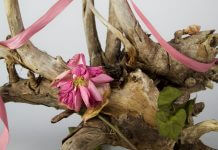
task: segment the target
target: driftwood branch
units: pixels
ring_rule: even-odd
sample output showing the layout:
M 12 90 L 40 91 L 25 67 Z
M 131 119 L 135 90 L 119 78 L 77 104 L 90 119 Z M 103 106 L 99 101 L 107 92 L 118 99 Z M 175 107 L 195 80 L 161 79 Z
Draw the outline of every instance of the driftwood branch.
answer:
M 125 48 L 125 51 L 128 55 L 128 60 L 127 60 L 129 65 L 134 65 L 136 57 L 136 50 L 135 48 L 128 39 L 124 36 L 122 32 L 121 32 L 108 22 L 95 8 L 93 4 L 89 1 L 88 0 L 88 5 L 89 7 L 98 19 L 119 39 L 123 44 Z
M 212 148 L 208 146 L 207 146 L 204 144 L 199 140 L 194 143 L 192 144 L 185 144 L 179 145 L 179 149 L 178 146 L 175 146 L 175 149 L 184 150 L 217 150 Z
M 194 72 L 175 60 L 175 59 L 171 58 L 159 44 L 152 41 L 146 33 L 144 32 L 134 16 L 128 4 L 127 0 L 111 0 L 114 8 L 115 13 L 117 17 L 122 30 L 125 34 L 127 38 L 131 41 L 137 50 L 138 54 L 138 67 L 144 70 L 149 70 L 149 71 L 159 75 L 164 76 L 170 80 L 174 82 L 179 84 L 184 85 L 185 80 L 191 77 L 195 78 L 197 82 L 196 83 L 204 81 L 207 75 L 199 73 Z M 210 43 L 215 43 L 215 38 L 210 38 L 216 36 L 213 34 L 214 30 L 210 31 L 205 31 L 197 33 L 187 38 L 180 40 L 179 44 L 174 42 L 174 39 L 169 43 L 174 47 L 181 52 L 194 59 L 204 62 L 209 62 L 215 58 L 216 49 L 214 48 L 218 45 L 213 45 Z M 198 77 L 202 78 L 199 81 Z M 199 45 L 199 41 L 201 41 Z
M 0 95 L 2 96 L 5 103 L 10 102 L 15 102 L 31 104 L 36 105 L 42 105 L 50 107 L 53 107 L 57 109 L 67 109 L 65 106 L 58 102 L 57 97 L 57 90 L 55 89 L 50 88 L 50 81 L 43 79 L 35 89 L 30 86 L 30 80 L 19 79 L 21 80 L 17 81 L 19 82 L 6 84 L 4 86 L 0 88 Z
M 121 42 L 109 29 L 107 32 L 106 44 L 105 55 L 108 60 L 110 60 L 109 63 L 114 64 L 118 62 L 118 60 L 117 60 L 120 53 L 121 43 Z M 109 18 L 108 22 L 113 26 L 119 30 L 120 30 L 120 26 L 119 24 L 115 13 L 114 10 L 112 3 L 112 1 L 109 1 Z
M 62 120 L 63 119 L 68 117 L 72 115 L 74 112 L 73 110 L 65 110 L 65 111 L 59 114 L 52 118 L 51 123 L 56 123 Z
M 14 50 L 12 55 L 15 60 L 20 64 L 36 73 L 37 73 L 50 80 L 52 80 L 58 75 L 64 71 L 67 67 L 64 62 L 61 61 L 61 59 L 51 57 L 51 56 L 35 47 L 31 42 L 26 42 L 28 43 L 24 45 L 16 50 Z M 8 23 L 10 28 L 12 37 L 19 33 L 24 29 L 19 8 L 18 1 L 16 0 L 5 0 L 5 7 L 7 14 Z
M 6 47 L 0 45 L 0 58 L 3 59 L 1 58 L 6 58 L 6 57 L 11 55 L 10 50 L 9 52 L 10 49 Z
M 218 66 L 214 66 L 208 73 L 199 73 L 192 71 L 169 56 L 161 46 L 150 39 L 148 34 L 144 32 L 135 17 L 128 4 L 127 0 L 110 0 L 109 21 L 103 18 L 99 12 L 94 8 L 94 0 L 83 0 L 83 15 L 84 27 L 91 65 L 103 65 L 113 67 L 108 72 L 110 73 L 114 68 L 115 64 L 120 68 L 113 73 L 118 86 L 112 88 L 108 105 L 102 109 L 101 114 L 123 134 L 126 140 L 124 140 L 103 122 L 96 117 L 83 123 L 63 141 L 62 150 L 91 150 L 102 144 L 108 144 L 130 148 L 127 140 L 139 150 L 149 149 L 158 150 L 161 148 L 165 150 L 175 149 L 179 145 L 178 149 L 211 149 L 204 145 L 198 140 L 201 135 L 211 131 L 217 131 L 217 121 L 207 121 L 194 125 L 183 130 L 181 137 L 182 143 L 160 136 L 156 127 L 156 113 L 158 110 L 157 102 L 159 94 L 159 90 L 163 87 L 172 84 L 185 91 L 190 95 L 190 93 L 205 89 L 205 87 L 212 87 L 211 81 L 218 81 Z M 0 59 L 5 59 L 9 75 L 9 83 L 0 88 L 0 94 L 3 98 L 5 102 L 18 102 L 39 105 L 43 105 L 65 110 L 64 112 L 54 117 L 52 122 L 57 122 L 69 116 L 74 112 L 69 110 L 57 100 L 58 90 L 50 87 L 51 80 L 54 80 L 57 75 L 68 69 L 61 57 L 54 58 L 37 48 L 29 41 L 24 45 L 16 50 L 12 50 L 0 45 Z M 175 38 L 168 42 L 182 53 L 199 61 L 204 62 L 209 62 L 214 59 L 217 53 L 218 39 L 218 34 L 214 30 L 204 31 L 197 31 L 191 32 L 193 26 L 186 29 L 178 30 L 175 34 Z M 24 30 L 24 28 L 18 4 L 18 0 L 4 0 L 10 30 L 12 37 Z M 96 16 L 108 29 L 105 54 L 102 50 L 98 37 L 95 21 Z M 28 75 L 28 79 L 21 79 L 16 72 L 15 64 L 19 64 L 29 70 Z M 121 41 L 124 46 L 123 54 L 120 56 Z M 183 104 L 189 100 L 189 96 L 183 99 Z M 196 112 L 198 113 L 203 109 L 202 105 Z M 188 37 L 184 38 L 182 37 L 188 33 Z M 35 74 L 39 75 L 36 78 Z
M 11 35 L 14 36 L 24 30 L 24 27 L 20 11 L 19 4 L 17 0 L 4 0 L 5 8 L 8 21 L 10 30 L 11 31 Z
M 9 76 L 9 83 L 15 83 L 19 81 L 19 77 L 15 68 L 15 64 L 13 60 L 14 59 L 12 59 L 9 57 L 8 57 L 4 59 L 6 60 L 5 61 L 7 69 Z
M 193 126 L 187 128 L 183 130 L 181 139 L 182 143 L 190 143 L 188 144 L 194 143 L 203 135 L 212 131 L 214 131 L 218 132 L 218 121 L 214 120 L 207 120 L 209 121 L 205 121 L 197 124 Z
M 94 5 L 94 0 L 83 0 L 83 17 L 84 29 L 86 37 L 86 39 L 89 55 L 91 61 L 91 65 L 94 66 L 102 65 L 103 64 L 103 60 L 102 58 L 103 52 L 99 41 L 97 32 L 96 27 L 95 17 L 90 9 L 87 5 L 88 3 L 88 1 Z
M 103 144 L 107 144 L 112 143 L 113 139 L 113 138 L 111 139 L 109 138 L 114 136 L 114 133 L 110 131 L 110 130 L 104 123 L 99 120 L 94 119 L 92 120 L 91 120 L 85 124 L 79 129 L 73 133 L 73 135 L 64 141 L 62 142 L 64 142 L 61 148 L 61 150 L 93 150 L 99 146 Z
M 97 146 L 99 146 L 103 144 L 109 144 L 115 146 L 119 146 L 117 145 L 124 147 L 129 148 L 127 144 L 121 140 L 117 134 L 102 122 L 101 121 L 96 119 L 93 119 L 89 121 L 84 125 L 82 124 L 73 131 L 63 142 L 63 144 L 61 150 L 78 150 L 76 149 L 83 150 L 88 150 L 95 149 L 97 144 Z M 174 142 L 170 141 L 163 143 L 158 143 L 154 138 L 153 140 L 153 145 L 149 147 L 138 147 L 139 150 L 149 149 L 156 150 L 160 150 L 160 148 L 166 150 L 166 149 L 173 150 L 171 149 L 186 150 L 216 150 L 214 149 L 209 147 L 205 145 L 199 140 L 195 141 L 195 143 L 191 143 L 191 144 L 187 143 L 181 144 L 176 144 L 174 147 Z M 148 134 L 152 131 L 149 132 L 149 129 L 147 129 L 147 134 L 144 136 L 155 136 L 152 134 Z M 140 142 L 145 142 L 147 139 L 144 141 L 144 139 L 139 139 L 141 140 Z M 85 147 L 86 143 L 89 147 Z M 128 134 L 131 136 L 131 133 L 125 133 Z M 156 148 L 154 144 L 158 145 L 156 146 Z M 124 131 L 126 130 L 121 130 Z

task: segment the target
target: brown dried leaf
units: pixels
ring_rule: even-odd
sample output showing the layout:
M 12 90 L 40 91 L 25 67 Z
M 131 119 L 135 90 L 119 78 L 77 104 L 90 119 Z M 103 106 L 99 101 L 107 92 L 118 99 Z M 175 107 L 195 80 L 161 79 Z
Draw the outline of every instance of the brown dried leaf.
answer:
M 103 96 L 103 100 L 100 104 L 95 107 L 93 107 L 87 108 L 87 109 L 83 116 L 82 117 L 83 121 L 85 122 L 92 118 L 96 117 L 101 111 L 109 102 L 109 99 L 108 98 L 111 92 L 110 86 L 109 84 L 105 84 L 107 85 L 97 87 L 99 91 Z
M 187 34 L 192 35 L 197 33 L 200 32 L 201 26 L 197 25 L 191 25 L 189 26 L 185 29 L 184 30 Z

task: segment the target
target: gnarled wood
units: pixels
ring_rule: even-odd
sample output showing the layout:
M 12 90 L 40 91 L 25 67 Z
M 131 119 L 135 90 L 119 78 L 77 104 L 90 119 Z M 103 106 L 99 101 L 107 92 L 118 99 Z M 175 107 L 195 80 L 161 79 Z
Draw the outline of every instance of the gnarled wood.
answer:
M 205 87 L 212 87 L 211 80 L 218 82 L 218 66 L 214 66 L 208 73 L 198 73 L 189 69 L 169 56 L 161 46 L 150 39 L 148 34 L 144 32 L 135 18 L 128 4 L 127 0 L 110 0 L 109 22 L 108 23 L 94 7 L 94 0 L 83 0 L 83 16 L 84 26 L 91 64 L 92 65 L 103 65 L 112 67 L 116 64 L 119 69 L 113 68 L 108 72 L 113 72 L 114 77 L 119 86 L 114 87 L 109 98 L 109 103 L 101 112 L 107 120 L 111 123 L 139 150 L 151 149 L 156 150 L 162 149 L 166 150 L 179 149 L 211 149 L 204 145 L 198 140 L 201 135 L 211 131 L 217 130 L 217 122 L 213 121 L 209 121 L 194 125 L 184 129 L 180 138 L 182 143 L 160 136 L 156 126 L 156 113 L 158 109 L 157 103 L 159 92 L 157 85 L 161 87 L 177 83 L 177 87 L 189 93 L 187 94 L 205 89 Z M 57 100 L 58 90 L 50 87 L 50 81 L 60 74 L 68 68 L 61 57 L 54 58 L 38 49 L 29 40 L 25 45 L 15 50 L 10 50 L 4 46 L 0 46 L 0 58 L 6 59 L 10 82 L 0 88 L 0 94 L 3 98 L 5 102 L 18 102 L 38 105 L 42 105 L 67 110 L 58 116 L 53 120 L 55 122 L 73 113 Z M 103 122 L 96 117 L 90 120 L 86 123 L 81 123 L 80 126 L 63 141 L 62 150 L 91 150 L 102 144 L 109 144 L 129 148 L 129 145 L 117 134 Z M 218 40 L 218 35 L 212 30 L 199 32 L 197 27 L 193 34 L 191 26 L 189 28 L 177 31 L 174 38 L 169 43 L 182 53 L 199 61 L 204 62 L 209 62 L 215 58 L 217 52 Z M 18 0 L 5 0 L 5 7 L 12 37 L 21 32 L 24 28 L 18 4 Z M 95 23 L 95 15 L 108 27 L 107 42 L 105 57 L 100 44 Z M 29 79 L 22 79 L 17 75 L 14 64 L 19 64 L 30 70 L 28 74 Z M 121 41 L 125 48 L 123 57 L 121 62 L 116 58 L 119 54 Z M 179 102 L 183 99 L 184 104 L 188 101 L 189 97 L 181 98 L 175 102 Z M 199 105 L 199 110 L 195 113 L 199 113 L 204 107 Z M 181 37 L 187 33 L 192 34 L 185 38 Z M 39 77 L 35 77 L 34 73 L 39 74 Z
M 10 102 L 15 102 L 31 104 L 36 105 L 44 105 L 49 107 L 53 107 L 57 109 L 67 109 L 65 106 L 58 102 L 57 97 L 57 90 L 55 89 L 51 89 L 50 86 L 50 81 L 46 80 L 43 79 L 36 88 L 37 89 L 33 89 L 30 85 L 30 82 L 31 81 L 22 79 L 15 83 L 11 83 L 7 84 L 0 88 L 0 95 L 2 96 L 5 103 Z
M 214 120 L 207 120 L 209 121 L 204 121 L 192 126 L 187 128 L 183 130 L 181 139 L 182 143 L 187 143 L 191 144 L 196 142 L 201 136 L 209 132 L 214 131 L 218 132 L 218 121 Z
M 93 150 L 99 146 L 103 144 L 111 143 L 113 141 L 109 137 L 114 135 L 106 125 L 102 122 L 98 120 L 94 119 L 90 121 L 83 125 L 82 124 L 82 128 L 77 131 L 70 137 L 64 141 L 63 146 L 62 144 L 61 150 Z
M 157 43 L 153 42 L 143 30 L 135 18 L 128 4 L 127 0 L 112 0 L 112 2 L 116 16 L 117 16 L 120 26 L 122 30 L 125 34 L 127 38 L 131 41 L 137 50 L 138 54 L 138 67 L 144 70 L 148 70 L 151 72 L 164 76 L 170 80 L 177 83 L 182 85 L 186 79 L 190 77 L 201 76 L 205 79 L 205 75 L 200 73 L 196 73 L 174 59 L 170 57 L 164 49 Z M 211 37 L 216 36 L 213 34 L 213 30 L 210 31 L 200 32 L 195 35 L 189 37 L 181 40 L 180 43 L 175 44 L 173 39 L 170 43 L 171 45 L 181 52 L 194 59 L 198 60 L 199 55 L 201 56 L 200 61 L 204 62 L 208 62 L 215 58 L 216 49 L 215 48 L 216 46 L 210 44 L 212 39 L 214 41 Z M 193 58 L 193 53 L 197 54 Z M 201 44 L 196 41 L 202 41 Z M 197 82 L 200 82 L 197 78 Z M 206 47 L 203 45 L 207 45 Z
M 51 56 L 35 47 L 31 42 L 26 42 L 28 43 L 24 45 L 13 52 L 14 59 L 20 64 L 36 73 L 37 73 L 50 80 L 56 79 L 54 78 L 68 68 L 67 67 L 65 63 L 60 59 L 51 57 Z M 8 21 L 9 26 L 11 31 L 12 37 L 19 33 L 24 29 L 19 8 L 18 1 L 16 0 L 4 0 L 5 3 Z

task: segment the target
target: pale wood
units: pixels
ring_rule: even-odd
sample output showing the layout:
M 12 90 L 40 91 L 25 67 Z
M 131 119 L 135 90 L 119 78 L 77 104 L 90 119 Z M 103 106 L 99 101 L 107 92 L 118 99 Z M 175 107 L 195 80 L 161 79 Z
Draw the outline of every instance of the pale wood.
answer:
M 110 64 L 114 64 L 117 63 L 117 58 L 118 60 L 119 55 L 121 52 L 121 41 L 109 30 L 107 31 L 106 46 L 105 51 L 105 55 L 108 60 L 110 60 L 109 62 Z M 112 3 L 112 1 L 109 1 L 109 17 L 108 22 L 113 26 L 119 30 L 121 30 L 120 26 L 119 24 L 115 13 L 114 10 Z
M 103 54 L 100 42 L 98 38 L 98 34 L 96 28 L 95 17 L 90 9 L 87 5 L 88 5 L 88 1 L 94 5 L 94 0 L 83 0 L 83 19 L 84 29 L 86 37 L 86 41 L 89 54 L 90 60 L 91 65 L 96 66 L 104 64 L 102 56 Z
M 162 86 L 172 85 L 171 83 L 190 95 L 191 93 L 202 90 L 208 87 L 212 88 L 212 81 L 218 82 L 218 65 L 214 66 L 208 73 L 199 73 L 192 71 L 169 56 L 161 46 L 150 39 L 148 34 L 144 32 L 135 17 L 126 0 L 110 0 L 109 20 L 108 21 L 94 8 L 94 0 L 83 0 L 83 17 L 84 27 L 91 65 L 103 65 L 107 71 L 116 77 L 119 76 L 112 84 L 112 92 L 109 98 L 109 103 L 103 110 L 104 117 L 120 130 L 127 139 L 136 146 L 138 150 L 152 149 L 157 150 L 161 149 L 170 150 L 174 148 L 176 141 L 160 136 L 156 127 L 155 117 L 158 110 L 157 101 L 159 93 L 158 85 L 163 84 Z M 25 45 L 15 50 L 11 50 L 3 46 L 0 46 L 0 59 L 5 59 L 9 75 L 9 83 L 0 88 L 0 94 L 3 98 L 5 103 L 10 102 L 18 102 L 46 106 L 66 110 L 65 112 L 55 117 L 54 122 L 60 121 L 62 118 L 70 116 L 73 112 L 68 112 L 67 108 L 58 101 L 58 90 L 50 86 L 51 81 L 68 68 L 61 57 L 54 58 L 45 52 L 35 47 L 29 40 Z M 91 150 L 102 144 L 108 144 L 121 146 L 129 148 L 127 143 L 114 132 L 103 122 L 97 118 L 89 120 L 86 124 L 81 123 L 74 132 L 69 135 L 63 142 L 62 150 Z M 178 30 L 175 34 L 175 38 L 168 42 L 175 48 L 186 55 L 201 62 L 210 62 L 216 55 L 218 51 L 218 34 L 213 30 L 204 31 L 193 33 L 189 30 L 193 29 L 189 27 L 186 29 Z M 199 141 L 200 136 L 211 131 L 217 131 L 217 121 L 210 120 L 194 125 L 191 124 L 188 128 L 184 128 L 180 138 L 183 142 L 179 149 L 210 149 Z M 19 8 L 18 0 L 4 0 L 9 27 L 11 32 L 12 37 L 24 30 L 23 24 Z M 95 20 L 96 16 L 107 28 L 108 30 L 105 53 L 102 49 L 98 38 Z M 14 64 L 19 64 L 29 70 L 28 75 L 28 79 L 21 79 L 17 73 Z M 120 55 L 120 51 L 121 41 L 124 46 L 124 49 Z M 184 103 L 189 100 L 183 97 L 179 99 Z M 193 34 L 186 38 L 181 37 L 188 33 Z M 35 77 L 34 73 L 39 75 L 39 77 Z

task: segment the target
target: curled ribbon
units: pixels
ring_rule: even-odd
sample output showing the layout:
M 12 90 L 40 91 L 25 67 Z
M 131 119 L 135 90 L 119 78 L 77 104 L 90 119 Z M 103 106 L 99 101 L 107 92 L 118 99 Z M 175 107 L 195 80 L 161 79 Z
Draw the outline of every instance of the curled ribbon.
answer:
M 195 60 L 191 58 L 184 55 L 178 51 L 165 41 L 153 26 L 150 22 L 143 14 L 141 11 L 136 5 L 133 1 L 134 0 L 130 0 L 131 3 L 135 11 L 140 18 L 150 31 L 152 34 L 157 40 L 164 49 L 175 59 L 186 66 L 187 67 L 195 71 L 200 72 L 207 72 L 211 67 L 215 65 L 216 62 L 218 62 L 218 59 L 214 59 L 211 63 L 202 63 Z
M 45 14 L 29 27 L 22 32 L 18 34 L 10 39 L 5 41 L 0 41 L 0 45 L 2 45 L 11 49 L 15 49 L 20 47 L 26 43 L 32 36 L 43 28 L 49 23 L 69 5 L 73 0 L 60 0 L 52 6 Z M 0 136 L 0 150 L 6 150 L 7 145 L 9 140 L 9 133 L 7 117 L 6 110 L 4 104 L 1 97 L 0 98 L 0 118 L 3 122 L 4 126 L 3 132 Z

